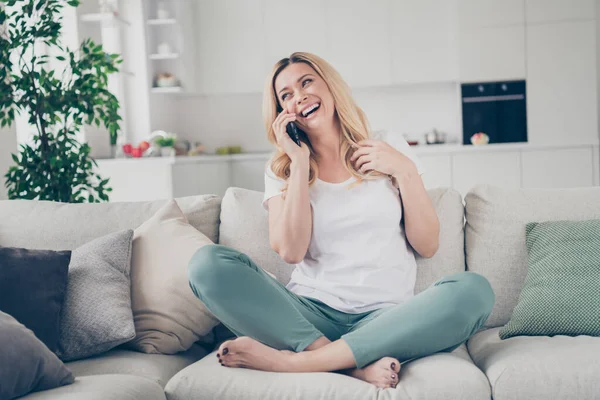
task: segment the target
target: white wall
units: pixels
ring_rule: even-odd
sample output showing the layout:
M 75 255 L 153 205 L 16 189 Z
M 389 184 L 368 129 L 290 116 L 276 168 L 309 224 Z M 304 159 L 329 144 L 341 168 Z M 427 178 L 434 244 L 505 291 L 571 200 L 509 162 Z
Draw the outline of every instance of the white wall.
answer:
M 8 171 L 9 167 L 14 163 L 10 154 L 17 152 L 17 142 L 15 125 L 14 122 L 10 128 L 3 127 L 0 131 L 0 200 L 7 199 L 7 192 L 5 186 L 5 180 L 4 176 Z
M 241 145 L 244 150 L 249 152 L 268 151 L 272 148 L 266 137 L 265 129 L 262 119 L 262 94 L 252 94 L 197 96 L 159 96 L 162 106 L 156 108 L 152 116 L 154 129 L 174 130 L 180 137 L 194 142 L 201 141 L 211 153 L 218 146 Z M 373 130 L 390 130 L 405 134 L 411 139 L 423 141 L 424 133 L 435 127 L 459 141 L 461 125 L 461 117 L 458 100 L 458 84 L 447 83 L 443 84 L 426 84 L 354 90 L 354 98 L 367 114 Z

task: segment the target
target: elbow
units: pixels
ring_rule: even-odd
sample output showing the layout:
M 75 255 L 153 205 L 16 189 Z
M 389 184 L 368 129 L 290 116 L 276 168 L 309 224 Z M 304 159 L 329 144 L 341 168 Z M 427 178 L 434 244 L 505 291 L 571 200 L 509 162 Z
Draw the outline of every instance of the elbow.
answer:
M 304 257 L 288 249 L 286 249 L 276 243 L 271 243 L 271 247 L 286 263 L 291 264 L 296 264 L 302 261 L 303 258 Z
M 419 251 L 419 254 L 424 258 L 432 258 L 437 252 L 439 248 L 439 242 L 436 242 L 436 243 L 423 250 Z
M 288 264 L 296 264 L 300 263 L 303 259 L 303 257 L 293 253 L 294 252 L 287 252 L 283 251 L 279 253 L 281 258 Z

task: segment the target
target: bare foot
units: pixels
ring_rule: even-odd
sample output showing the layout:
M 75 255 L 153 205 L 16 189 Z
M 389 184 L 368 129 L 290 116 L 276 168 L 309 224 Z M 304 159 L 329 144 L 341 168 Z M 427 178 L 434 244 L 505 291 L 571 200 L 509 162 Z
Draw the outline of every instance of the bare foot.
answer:
M 370 364 L 362 369 L 356 369 L 350 370 L 347 374 L 354 377 L 373 384 L 379 388 L 395 388 L 398 382 L 398 374 L 400 370 L 400 364 L 397 359 L 390 357 L 384 357 L 379 360 Z
M 219 348 L 217 354 L 220 363 L 225 366 L 235 368 L 248 368 L 265 371 L 280 372 L 288 372 L 290 369 L 289 365 L 290 359 L 295 353 L 291 351 L 279 351 L 263 344 L 247 336 L 243 336 L 235 339 L 224 342 Z

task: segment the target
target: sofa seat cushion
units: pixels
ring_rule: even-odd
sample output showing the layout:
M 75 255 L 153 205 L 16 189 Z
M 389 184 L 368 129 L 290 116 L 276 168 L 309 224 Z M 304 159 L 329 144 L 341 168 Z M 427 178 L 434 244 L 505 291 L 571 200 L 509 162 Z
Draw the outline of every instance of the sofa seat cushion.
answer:
M 195 344 L 188 351 L 175 354 L 176 355 L 149 354 L 117 348 L 98 356 L 66 363 L 67 368 L 71 370 L 74 376 L 79 377 L 106 374 L 119 374 L 134 375 L 146 378 L 156 382 L 159 386 L 164 387 L 171 377 L 184 368 L 199 360 L 207 354 L 203 347 Z
M 79 400 L 83 399 L 88 400 L 165 400 L 165 395 L 163 390 L 157 383 L 145 378 L 128 375 L 98 375 L 77 378 L 73 384 L 54 389 L 33 393 L 27 396 L 21 398 L 21 400 Z
M 450 353 L 438 354 L 408 363 L 401 370 L 399 383 L 395 389 L 378 389 L 373 385 L 348 376 L 336 373 L 276 373 L 237 368 L 229 368 L 219 365 L 215 352 L 181 371 L 171 379 L 164 389 L 169 400 L 214 400 L 278 400 L 289 399 L 340 400 L 389 399 L 393 400 L 408 399 L 481 399 L 490 400 L 489 384 L 485 376 L 471 361 L 464 345 Z
M 468 342 L 468 350 L 474 362 L 487 376 L 492 387 L 493 399 L 498 400 L 513 399 L 576 400 L 597 399 L 600 392 L 600 361 L 598 357 L 600 353 L 600 337 L 582 336 L 573 337 L 567 336 L 519 336 L 504 340 L 499 339 L 499 327 L 476 333 Z

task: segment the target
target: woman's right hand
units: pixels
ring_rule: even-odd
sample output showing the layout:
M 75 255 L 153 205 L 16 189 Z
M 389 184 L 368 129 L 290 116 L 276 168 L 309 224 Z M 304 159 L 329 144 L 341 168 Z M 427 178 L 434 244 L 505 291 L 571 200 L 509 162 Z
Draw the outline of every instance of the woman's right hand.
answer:
M 301 141 L 301 146 L 300 147 L 291 139 L 286 130 L 287 125 L 288 123 L 296 120 L 296 115 L 288 112 L 284 109 L 276 118 L 272 125 L 276 137 L 277 143 L 290 158 L 292 161 L 308 161 L 310 155 L 310 151 L 307 145 Z

